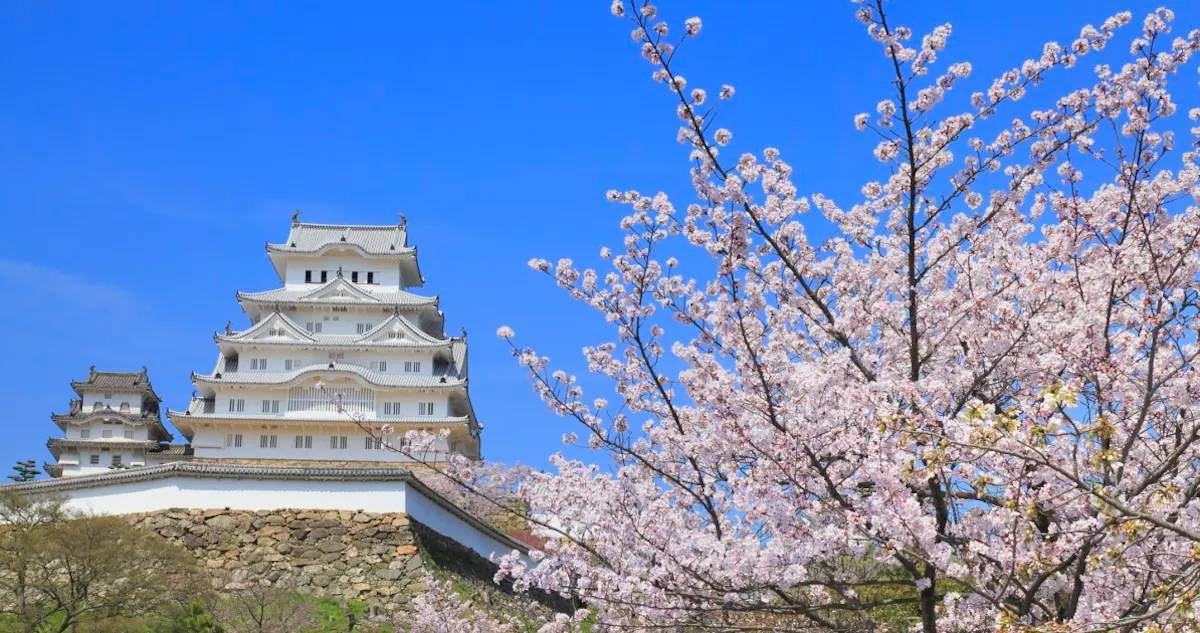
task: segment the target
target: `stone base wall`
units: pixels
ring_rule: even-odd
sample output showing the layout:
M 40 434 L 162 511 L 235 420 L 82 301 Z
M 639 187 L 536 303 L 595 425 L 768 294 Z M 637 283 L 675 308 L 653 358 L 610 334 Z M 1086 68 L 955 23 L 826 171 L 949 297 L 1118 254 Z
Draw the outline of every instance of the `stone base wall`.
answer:
M 426 561 L 454 560 L 478 577 L 488 575 L 494 566 L 473 552 L 437 535 L 402 514 L 378 514 L 349 511 L 291 510 L 252 511 L 177 509 L 128 517 L 133 524 L 188 548 L 210 574 L 217 588 L 236 589 L 264 580 L 309 594 L 360 600 L 384 610 L 404 609 L 410 596 L 424 590 Z

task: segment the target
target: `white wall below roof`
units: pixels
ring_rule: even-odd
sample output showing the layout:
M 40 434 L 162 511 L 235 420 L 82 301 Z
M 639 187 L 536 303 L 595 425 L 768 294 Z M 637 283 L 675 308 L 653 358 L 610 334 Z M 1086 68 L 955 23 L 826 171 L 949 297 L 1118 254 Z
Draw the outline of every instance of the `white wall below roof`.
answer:
M 340 265 L 345 280 L 350 281 L 353 271 L 358 271 L 360 287 L 366 290 L 387 289 L 395 289 L 401 287 L 398 260 L 384 257 L 365 258 L 360 255 L 350 254 L 340 255 L 328 254 L 323 256 L 285 255 L 285 287 L 292 289 L 315 289 L 320 283 L 321 270 L 326 271 L 327 282 L 336 279 L 336 272 Z M 368 271 L 374 273 L 374 284 L 365 284 Z M 305 274 L 306 270 L 311 270 L 313 275 L 311 283 L 305 283 Z
M 142 399 L 142 394 L 134 392 L 124 392 L 118 391 L 103 393 L 89 391 L 83 394 L 81 406 L 84 412 L 91 412 L 95 410 L 103 410 L 106 406 L 115 411 L 130 414 L 140 414 Z M 120 411 L 121 403 L 129 404 L 128 410 Z M 96 404 L 100 404 L 100 409 L 95 409 Z
M 415 520 L 487 558 L 494 554 L 498 556 L 511 552 L 512 547 L 456 515 L 402 481 L 328 481 L 214 478 L 172 475 L 150 480 L 110 483 L 98 486 L 64 491 L 67 507 L 94 514 L 131 514 L 182 508 L 253 510 L 299 509 L 354 510 L 376 513 L 406 513 Z

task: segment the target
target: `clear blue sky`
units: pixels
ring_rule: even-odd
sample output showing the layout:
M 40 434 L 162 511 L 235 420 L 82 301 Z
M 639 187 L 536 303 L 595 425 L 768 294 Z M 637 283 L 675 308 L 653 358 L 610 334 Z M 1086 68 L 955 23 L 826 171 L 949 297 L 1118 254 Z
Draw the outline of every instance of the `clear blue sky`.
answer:
M 579 347 L 606 339 L 601 323 L 524 265 L 533 256 L 595 262 L 599 246 L 618 243 L 620 208 L 603 201 L 606 188 L 663 189 L 687 201 L 686 151 L 674 143 L 674 105 L 629 41 L 627 24 L 609 17 L 606 0 L 545 2 L 391 2 L 336 10 L 326 3 L 73 3 L 17 0 L 0 4 L 0 212 L 4 219 L 0 240 L 0 321 L 7 338 L 0 364 L 4 430 L 0 471 L 19 458 L 49 459 L 43 442 L 56 431 L 47 414 L 67 407 L 70 380 L 84 376 L 90 364 L 107 369 L 150 368 L 153 382 L 170 407 L 183 407 L 190 395 L 189 371 L 210 369 L 217 353 L 210 335 L 228 320 L 245 325 L 233 292 L 276 287 L 262 244 L 283 239 L 295 207 L 310 221 L 388 223 L 406 211 L 430 292 L 440 294 L 450 332 L 471 331 L 471 387 L 484 432 L 485 457 L 542 465 L 569 426 L 546 411 L 493 331 L 506 322 L 527 342 L 581 372 Z M 796 168 L 799 187 L 848 201 L 874 168 L 870 138 L 853 132 L 851 117 L 885 96 L 886 62 L 843 2 L 676 2 L 662 6 L 675 27 L 694 13 L 704 17 L 704 33 L 682 52 L 681 69 L 694 86 L 736 85 L 737 95 L 719 121 L 734 130 L 737 151 L 779 146 Z M 931 2 L 894 5 L 895 20 L 922 31 L 945 20 L 956 27 L 947 59 L 973 61 L 976 83 L 1035 54 L 1047 38 L 1069 43 L 1085 20 L 1097 22 L 1121 7 L 1144 13 L 1152 2 L 954 3 L 935 15 Z M 1180 79 L 1182 109 L 1195 104 L 1195 75 Z M 1200 27 L 1200 12 L 1179 3 L 1179 27 Z

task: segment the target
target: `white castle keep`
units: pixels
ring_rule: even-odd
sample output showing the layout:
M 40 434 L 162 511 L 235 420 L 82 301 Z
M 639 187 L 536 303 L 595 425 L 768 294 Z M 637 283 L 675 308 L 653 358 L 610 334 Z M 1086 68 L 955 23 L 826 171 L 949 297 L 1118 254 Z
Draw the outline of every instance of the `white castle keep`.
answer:
M 87 379 L 70 383 L 78 395 L 65 414 L 51 415 L 64 434 L 47 442 L 56 462 L 45 466 L 52 479 L 11 484 L 3 488 L 20 493 L 64 495 L 70 507 L 102 514 L 129 514 L 175 508 L 223 508 L 253 510 L 296 508 L 400 512 L 485 556 L 525 548 L 441 497 L 412 474 L 413 459 L 394 448 L 408 430 L 430 431 L 440 439 L 419 461 L 436 462 L 451 454 L 480 458 L 480 429 L 468 392 L 466 335 L 447 337 L 437 298 L 410 292 L 423 284 L 415 247 L 408 245 L 406 223 L 382 226 L 301 223 L 297 212 L 284 242 L 266 244 L 267 255 L 283 286 L 276 289 L 235 295 L 250 324 L 237 332 L 229 324 L 214 337 L 219 353 L 212 371 L 191 374 L 196 394 L 184 409 L 167 411 L 167 417 L 188 443 L 175 445 L 159 414 L 160 399 L 151 386 L 147 372 L 90 371 Z
M 300 223 L 296 216 L 285 242 L 265 246 L 283 287 L 260 292 L 238 292 L 236 298 L 249 320 L 249 327 L 214 334 L 219 353 L 212 371 L 191 375 L 197 394 L 184 410 L 168 410 L 167 417 L 189 443 L 175 446 L 159 415 L 159 401 L 145 372 L 90 372 L 86 380 L 71 383 L 80 398 L 71 402 L 69 413 L 51 416 L 65 433 L 48 444 L 57 462 L 45 468 L 54 476 L 73 476 L 185 460 L 254 464 L 324 462 L 333 465 L 405 461 L 409 458 L 387 446 L 408 430 L 447 431 L 427 460 L 449 452 L 479 458 L 480 431 L 467 390 L 467 337 L 446 337 L 437 297 L 414 294 L 408 289 L 422 286 L 416 248 L 408 245 L 406 225 L 374 226 Z
M 467 390 L 467 337 L 446 337 L 437 298 L 408 291 L 423 284 L 415 247 L 408 246 L 406 225 L 364 226 L 300 223 L 296 217 L 284 243 L 266 245 L 267 254 L 283 285 L 263 292 L 237 292 L 237 298 L 251 325 L 242 331 L 227 330 L 214 336 L 220 354 L 212 371 L 191 376 L 199 394 L 184 411 L 168 411 L 169 420 L 190 442 L 196 459 L 275 460 L 318 460 L 332 462 L 396 462 L 405 458 L 385 447 L 384 426 L 398 436 L 408 430 L 449 431 L 438 450 L 479 458 L 479 429 Z

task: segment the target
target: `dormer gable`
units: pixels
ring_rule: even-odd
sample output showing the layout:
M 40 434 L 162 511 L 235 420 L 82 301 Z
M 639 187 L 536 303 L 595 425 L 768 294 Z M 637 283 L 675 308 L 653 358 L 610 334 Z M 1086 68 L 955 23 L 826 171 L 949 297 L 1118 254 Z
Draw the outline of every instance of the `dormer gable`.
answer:
M 360 342 L 420 345 L 425 346 L 443 344 L 448 344 L 447 340 L 432 336 L 414 325 L 406 318 L 398 314 L 394 314 L 377 326 L 364 334 L 356 341 Z
M 361 301 L 375 303 L 379 303 L 381 300 L 343 278 L 337 278 L 304 295 L 301 299 L 318 300 L 328 300 Z
M 267 342 L 314 342 L 316 338 L 282 313 L 274 312 L 261 320 L 249 329 L 223 336 L 218 338 L 225 341 L 248 342 L 260 341 Z

